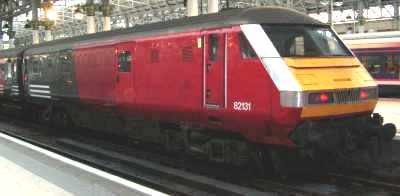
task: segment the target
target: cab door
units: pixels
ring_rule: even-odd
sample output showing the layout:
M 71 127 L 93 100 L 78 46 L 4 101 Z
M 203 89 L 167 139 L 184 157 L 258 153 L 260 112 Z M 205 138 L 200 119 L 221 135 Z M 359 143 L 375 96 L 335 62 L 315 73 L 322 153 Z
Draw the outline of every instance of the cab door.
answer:
M 203 35 L 204 46 L 203 51 L 205 83 L 204 96 L 205 94 L 205 107 L 209 109 L 217 109 L 226 107 L 225 93 L 225 89 L 226 65 L 226 37 L 227 35 L 219 30 L 215 31 L 211 31 L 205 32 Z
M 116 92 L 115 98 L 116 104 L 119 106 L 127 107 L 131 106 L 134 102 L 135 95 L 134 90 L 134 86 L 133 82 L 134 80 L 133 75 L 134 69 L 135 43 L 131 42 L 117 46 L 117 56 L 115 80 L 115 94 Z

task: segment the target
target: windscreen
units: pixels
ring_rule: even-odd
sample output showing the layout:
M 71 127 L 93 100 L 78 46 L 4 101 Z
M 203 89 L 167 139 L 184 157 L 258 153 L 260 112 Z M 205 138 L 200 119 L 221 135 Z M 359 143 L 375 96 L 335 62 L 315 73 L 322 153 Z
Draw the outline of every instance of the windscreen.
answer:
M 263 25 L 264 30 L 282 57 L 320 57 L 343 56 L 351 56 L 351 54 L 344 45 L 332 31 L 329 27 L 320 26 L 294 25 Z

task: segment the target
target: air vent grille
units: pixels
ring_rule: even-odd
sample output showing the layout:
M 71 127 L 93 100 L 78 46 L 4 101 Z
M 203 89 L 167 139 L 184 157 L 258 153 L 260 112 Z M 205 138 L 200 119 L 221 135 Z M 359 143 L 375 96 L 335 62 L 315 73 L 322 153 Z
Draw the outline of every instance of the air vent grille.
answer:
M 192 46 L 186 46 L 188 47 L 184 47 L 182 50 L 182 57 L 183 61 L 192 61 L 193 57 L 193 50 Z

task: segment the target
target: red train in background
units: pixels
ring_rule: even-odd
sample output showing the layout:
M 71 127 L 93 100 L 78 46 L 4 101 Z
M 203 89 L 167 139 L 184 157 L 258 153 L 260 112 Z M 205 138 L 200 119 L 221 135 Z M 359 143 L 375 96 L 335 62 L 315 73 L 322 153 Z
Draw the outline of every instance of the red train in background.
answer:
M 380 96 L 391 96 L 400 97 L 400 31 L 394 31 L 392 32 L 382 32 L 358 34 L 341 35 L 341 37 L 357 56 L 377 82 L 380 90 Z
M 63 127 L 73 125 L 106 131 L 165 146 L 167 150 L 196 154 L 213 161 L 240 164 L 269 159 L 276 163 L 293 163 L 283 161 L 288 153 L 308 159 L 331 158 L 350 156 L 351 152 L 366 150 L 365 144 L 376 138 L 383 141 L 390 141 L 396 130 L 393 124 L 383 125 L 381 116 L 372 113 L 377 102 L 377 90 L 376 83 L 329 26 L 293 10 L 273 7 L 228 10 L 220 13 L 194 17 L 48 42 L 22 49 L 0 51 L 0 80 L 3 90 L 0 95 L 2 109 L 17 106 L 27 114 L 35 114 L 42 121 Z

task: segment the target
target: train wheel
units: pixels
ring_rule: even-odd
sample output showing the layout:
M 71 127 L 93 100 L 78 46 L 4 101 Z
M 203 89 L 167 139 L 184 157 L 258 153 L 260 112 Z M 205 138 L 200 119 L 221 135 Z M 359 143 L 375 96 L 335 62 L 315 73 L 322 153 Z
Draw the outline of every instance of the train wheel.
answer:
M 289 169 L 285 155 L 287 154 L 282 150 L 280 149 L 270 149 L 269 152 L 270 157 L 272 166 L 272 168 L 275 174 L 281 178 L 285 179 L 288 177 L 289 173 Z
M 167 152 L 171 152 L 172 150 L 171 141 L 171 137 L 168 129 L 166 130 L 164 130 L 164 132 L 163 136 L 164 142 L 163 141 L 164 146 L 167 151 Z
M 262 176 L 267 175 L 269 170 L 271 170 L 270 164 L 270 160 L 268 156 L 268 154 L 265 149 L 260 146 L 253 146 L 251 149 L 251 159 L 254 166 L 250 168 L 254 168 L 255 171 L 251 171 Z
M 72 121 L 70 117 L 67 112 L 63 109 L 59 109 L 52 112 L 54 113 L 53 115 L 52 122 L 53 126 L 57 127 L 58 128 L 71 128 L 72 126 Z
M 45 124 L 51 124 L 52 117 L 53 113 L 53 111 L 51 107 L 47 108 L 45 110 L 41 111 L 39 119 L 39 121 Z
M 379 165 L 379 163 L 383 157 L 381 156 L 383 155 L 382 148 L 382 138 L 381 138 L 378 136 L 374 136 L 370 138 L 368 144 L 368 149 L 369 159 L 370 159 L 367 163 L 367 167 L 370 169 L 376 169 Z

